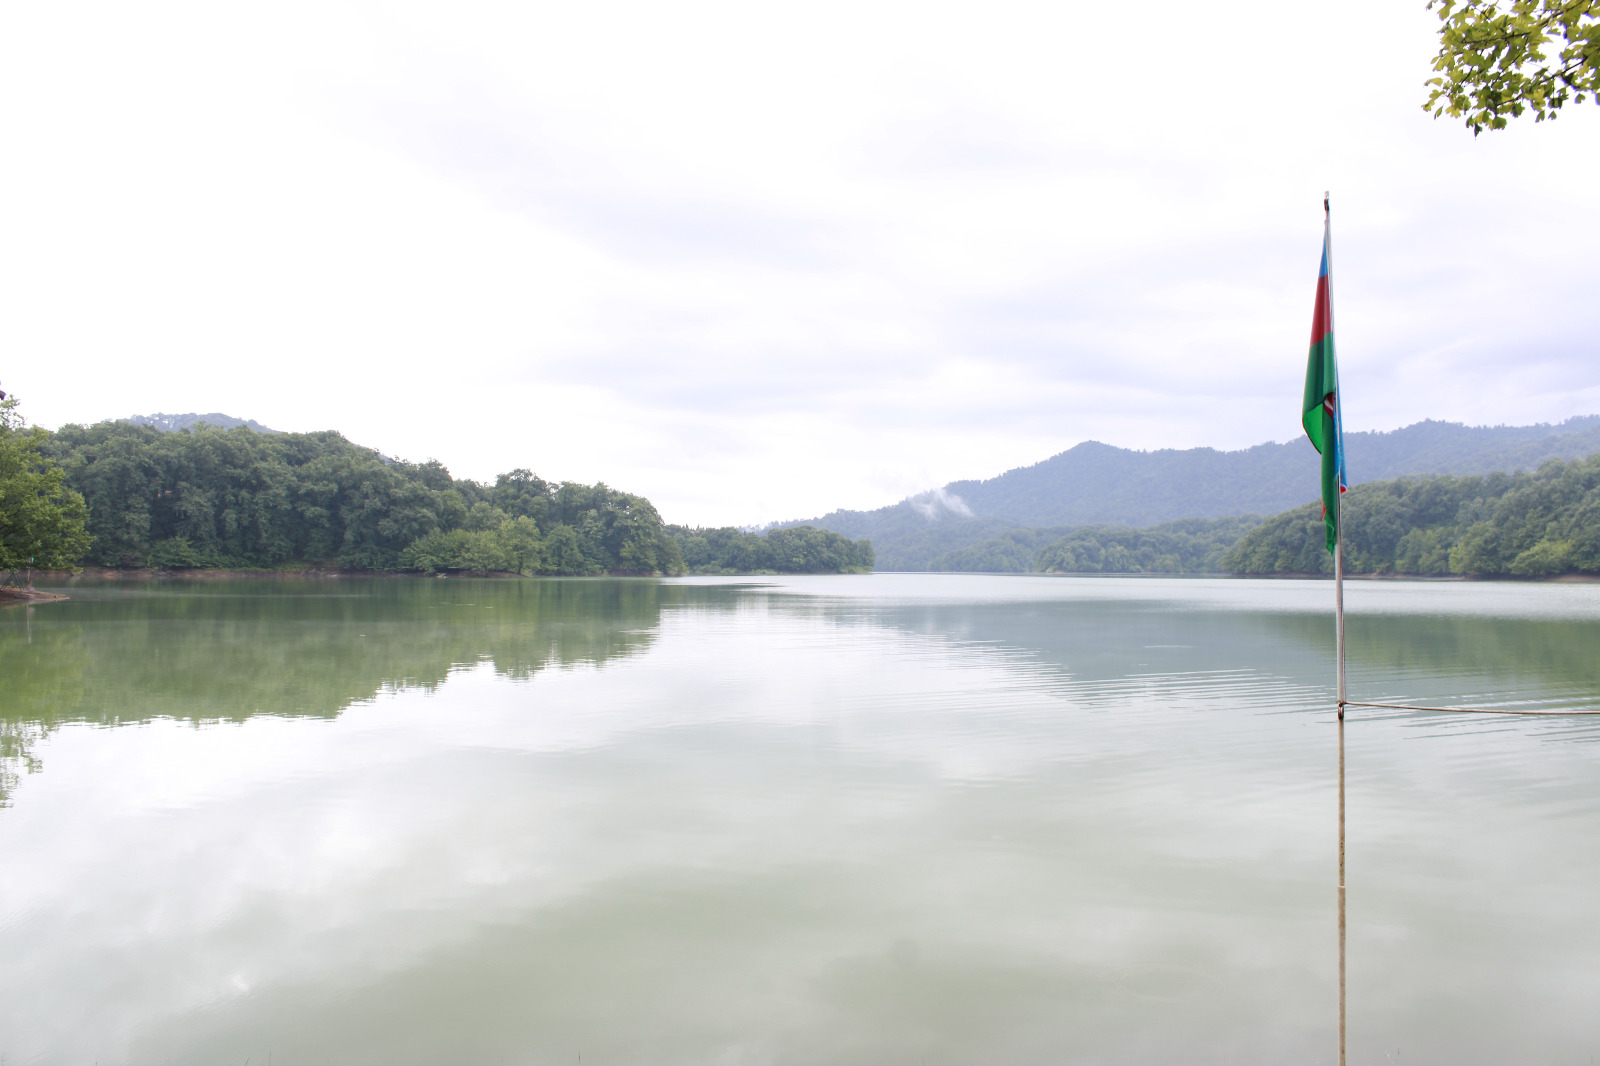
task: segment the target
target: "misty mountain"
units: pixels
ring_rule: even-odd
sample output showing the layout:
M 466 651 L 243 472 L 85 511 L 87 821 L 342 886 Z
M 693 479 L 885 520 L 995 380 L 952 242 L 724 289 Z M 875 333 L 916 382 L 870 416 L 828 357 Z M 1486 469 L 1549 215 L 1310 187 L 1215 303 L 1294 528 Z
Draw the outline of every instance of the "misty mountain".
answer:
M 1016 468 L 991 479 L 954 482 L 887 507 L 869 511 L 836 511 L 807 523 L 873 542 L 879 569 L 927 569 L 965 556 L 962 550 L 995 541 L 1009 530 L 1036 530 L 1029 542 L 1081 525 L 1104 524 L 1146 527 L 1179 519 L 1275 514 L 1304 503 L 1318 492 L 1319 456 L 1304 437 L 1285 443 L 1266 443 L 1234 452 L 1205 448 L 1138 451 L 1090 441 L 1028 467 Z M 1600 414 L 1553 424 L 1481 427 L 1429 420 L 1389 432 L 1347 433 L 1347 465 L 1351 483 L 1433 474 L 1469 474 L 1536 469 L 1546 458 L 1576 459 L 1600 452 Z
M 202 414 L 192 413 L 172 414 L 158 413 L 150 415 L 135 415 L 118 421 L 151 427 L 166 432 L 171 432 L 191 428 L 202 423 L 225 429 L 244 427 L 259 433 L 274 434 L 282 432 L 263 425 L 253 420 L 242 419 L 217 412 Z

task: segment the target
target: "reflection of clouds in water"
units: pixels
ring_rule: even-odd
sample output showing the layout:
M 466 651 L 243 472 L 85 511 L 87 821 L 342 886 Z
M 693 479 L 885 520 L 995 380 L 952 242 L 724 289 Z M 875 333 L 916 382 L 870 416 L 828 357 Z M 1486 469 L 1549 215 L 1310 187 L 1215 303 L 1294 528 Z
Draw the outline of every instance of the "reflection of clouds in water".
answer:
M 764 579 L 772 595 L 881 607 L 936 603 L 987 605 L 1058 603 L 1149 604 L 1177 611 L 1208 610 L 1314 614 L 1332 619 L 1332 581 L 1323 580 L 1101 575 L 876 574 L 833 578 L 783 576 Z M 1489 618 L 1548 618 L 1554 620 L 1600 620 L 1600 584 L 1394 580 L 1353 580 L 1346 582 L 1346 612 L 1353 619 L 1363 614 L 1433 615 L 1450 614 Z M 716 579 L 690 579 L 673 585 L 708 584 Z
M 782 1013 L 805 1041 L 825 1030 L 875 1047 L 891 1040 L 864 1008 L 887 994 L 915 1013 L 980 992 L 986 982 L 1062 987 L 1051 951 L 1098 944 L 1076 967 L 1087 986 L 1101 954 L 1119 955 L 1090 912 L 1053 930 L 1054 950 L 1039 942 L 1039 873 L 1028 838 L 1055 833 L 1056 810 L 1026 773 L 1041 757 L 1027 750 L 1002 760 L 1006 745 L 971 723 L 972 706 L 929 707 L 938 692 L 979 693 L 1004 679 L 1003 663 L 948 661 L 891 634 L 863 647 L 841 668 L 842 643 L 788 620 L 766 633 L 797 666 L 762 684 L 758 661 L 718 691 L 693 682 L 701 664 L 679 659 L 679 644 L 714 648 L 736 661 L 753 649 L 702 618 L 664 634 L 657 653 L 620 671 L 565 673 L 510 687 L 485 668 L 457 676 L 431 694 L 398 693 L 306 735 L 304 725 L 270 719 L 196 733 L 160 723 L 137 733 L 150 755 L 117 773 L 64 774 L 50 784 L 91 804 L 132 793 L 148 799 L 135 833 L 87 842 L 91 868 L 148 848 L 177 862 L 183 884 L 171 886 L 172 866 L 146 869 L 80 928 L 44 927 L 50 947 L 27 953 L 29 970 L 71 982 L 74 963 L 137 918 L 146 930 L 141 971 L 184 973 L 189 942 L 222 940 L 250 958 L 251 999 L 205 982 L 189 994 L 158 976 L 126 1006 L 130 1028 L 142 1013 L 181 1012 L 166 1037 L 265 1025 L 255 1012 L 308 1011 L 334 1029 L 352 1022 L 312 1002 L 329 983 L 381 999 L 433 969 L 488 967 L 505 938 L 546 953 L 573 924 L 632 962 L 665 944 L 682 946 L 713 987 L 736 986 L 749 966 L 774 973 Z M 1024 911 L 971 918 L 952 939 L 948 893 L 991 893 L 998 862 L 1018 878 Z M 884 979 L 884 924 L 927 946 L 916 980 L 895 994 Z M 945 789 L 956 775 L 1014 813 L 1003 827 Z M 1047 861 L 1104 868 L 1118 844 L 1083 842 Z M 874 674 L 899 645 L 903 660 L 841 706 L 831 685 Z M 83 869 L 28 894 L 41 903 L 71 896 Z M 591 917 L 597 909 L 614 923 L 635 924 L 637 940 L 609 941 Z M 605 968 L 574 960 L 595 998 L 615 979 Z M 993 998 L 963 1008 L 968 1025 L 1006 1013 Z M 1023 683 L 1020 701 L 996 709 L 996 719 L 1043 709 Z M 643 1014 L 668 985 L 634 986 Z M 172 855 L 173 824 L 201 850 Z M 639 912 L 689 923 L 687 934 L 641 919 Z M 85 771 L 81 752 L 58 751 L 55 763 Z M 696 998 L 683 1007 L 703 1022 L 713 1003 Z M 115 735 L 71 731 L 62 738 L 71 745 Z M 726 940 L 724 908 L 733 912 L 740 937 Z M 1074 875 L 1056 870 L 1049 878 L 1069 894 Z M 158 768 L 174 761 L 190 769 L 175 779 Z
M 18 962 L 0 976 L 0 1029 L 59 1056 L 210 1061 L 272 1049 L 286 1059 L 558 1058 L 581 1045 L 595 1061 L 810 1061 L 1102 1059 L 1308 1059 L 1327 1043 L 1331 980 L 1332 733 L 1320 617 L 1288 611 L 1180 609 L 1185 582 L 1122 582 L 1140 595 L 1111 603 L 1115 582 L 1054 583 L 1079 601 L 1051 604 L 1030 581 L 989 580 L 992 596 L 953 595 L 974 581 L 767 580 L 768 591 L 672 583 L 648 653 L 513 680 L 489 662 L 458 668 L 440 685 L 387 692 L 324 723 L 265 717 L 197 730 L 166 721 L 123 730 L 64 729 L 49 744 L 50 767 L 0 819 L 0 898 L 18 919 L 0 927 L 0 949 Z M 1368 1039 L 1460 1059 L 1584 1047 L 1574 1022 L 1597 990 L 1587 962 L 1600 943 L 1587 900 L 1600 860 L 1570 846 L 1574 831 L 1596 815 L 1593 744 L 1546 744 L 1544 727 L 1449 730 L 1425 721 L 1357 720 L 1350 735 L 1353 1006 Z M 1476 653 L 1475 628 L 1458 616 L 1385 619 L 1374 644 L 1414 649 L 1400 668 L 1415 677 Z M 799 590 L 887 589 L 887 597 L 797 595 Z M 1245 594 L 1279 603 L 1286 590 L 1220 582 Z M 1501 636 L 1539 623 L 1484 622 Z

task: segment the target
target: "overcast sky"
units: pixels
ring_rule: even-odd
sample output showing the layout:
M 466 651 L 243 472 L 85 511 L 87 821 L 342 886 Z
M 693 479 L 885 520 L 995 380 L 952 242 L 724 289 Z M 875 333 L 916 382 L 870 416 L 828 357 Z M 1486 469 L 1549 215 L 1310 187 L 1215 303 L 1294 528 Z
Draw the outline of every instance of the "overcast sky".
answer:
M 1390 429 L 1425 418 L 1516 424 L 1600 412 L 1599 107 L 1481 137 L 1420 110 L 1438 20 L 1420 2 L 843 4 L 13 5 L 0 49 L 0 380 L 45 427 L 155 412 L 220 411 L 288 430 L 338 429 L 357 442 L 483 479 L 513 467 L 647 494 L 670 522 L 747 524 L 881 505 L 934 485 L 1032 463 L 1089 438 L 1129 447 L 1238 447 L 1295 436 L 1326 189 L 1333 190 L 1337 328 L 1349 429 Z

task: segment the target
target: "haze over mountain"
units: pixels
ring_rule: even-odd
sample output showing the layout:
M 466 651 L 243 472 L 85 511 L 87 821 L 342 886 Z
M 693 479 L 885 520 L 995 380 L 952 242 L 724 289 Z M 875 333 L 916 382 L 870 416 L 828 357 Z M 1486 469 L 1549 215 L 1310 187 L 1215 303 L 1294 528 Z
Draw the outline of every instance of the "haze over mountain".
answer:
M 1274 514 L 1304 503 L 1317 493 L 1319 456 L 1304 438 L 1228 452 L 1207 448 L 1136 451 L 1091 440 L 1029 467 L 1016 468 L 984 481 L 957 481 L 873 511 L 837 511 L 807 522 L 851 537 L 872 539 L 880 569 L 924 569 L 948 552 L 990 540 L 1009 529 L 1038 530 L 1029 540 L 1043 543 L 1071 527 L 1100 523 L 1144 527 L 1179 519 Z M 1346 435 L 1347 465 L 1352 484 L 1408 476 L 1531 470 L 1549 458 L 1574 459 L 1600 452 L 1600 415 L 1588 415 L 1555 424 L 1479 427 L 1429 420 L 1388 432 L 1359 432 Z

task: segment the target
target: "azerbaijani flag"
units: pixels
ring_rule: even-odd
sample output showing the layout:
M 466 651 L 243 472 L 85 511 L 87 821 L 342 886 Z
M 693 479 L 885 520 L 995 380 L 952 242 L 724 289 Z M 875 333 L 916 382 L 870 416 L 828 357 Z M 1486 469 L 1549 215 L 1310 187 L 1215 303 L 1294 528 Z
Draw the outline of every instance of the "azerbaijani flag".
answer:
M 1327 549 L 1333 551 L 1337 542 L 1340 495 L 1347 487 L 1334 339 L 1330 265 L 1331 224 L 1328 219 L 1328 204 L 1325 198 L 1325 238 L 1317 287 L 1302 409 L 1302 424 L 1309 439 L 1321 454 L 1321 484 Z

